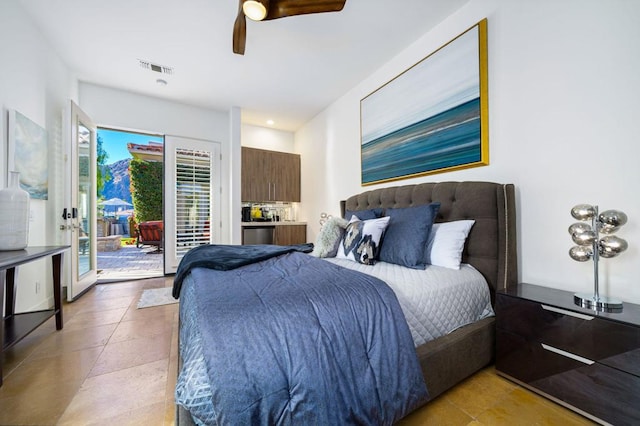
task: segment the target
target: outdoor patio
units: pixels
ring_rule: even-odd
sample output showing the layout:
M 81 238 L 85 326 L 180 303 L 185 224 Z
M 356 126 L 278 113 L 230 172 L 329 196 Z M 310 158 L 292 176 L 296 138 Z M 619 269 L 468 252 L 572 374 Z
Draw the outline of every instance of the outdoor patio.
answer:
M 98 261 L 98 284 L 126 280 L 131 280 L 164 276 L 163 256 L 164 251 L 157 251 L 157 248 L 152 246 L 143 246 L 138 248 L 134 245 L 129 246 L 125 246 L 116 251 L 100 252 L 97 253 Z

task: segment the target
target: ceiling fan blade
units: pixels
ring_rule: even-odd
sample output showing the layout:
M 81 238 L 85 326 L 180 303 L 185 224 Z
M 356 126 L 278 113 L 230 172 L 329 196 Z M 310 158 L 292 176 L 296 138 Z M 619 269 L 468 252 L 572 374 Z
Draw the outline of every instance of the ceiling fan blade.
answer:
M 329 12 L 336 12 L 342 10 L 347 0 L 270 0 L 268 13 L 264 20 L 269 20 L 298 15 Z
M 267 16 L 262 20 L 269 20 L 298 15 L 341 11 L 344 7 L 346 0 L 271 0 L 267 2 L 263 2 L 264 6 L 268 7 Z M 234 24 L 233 39 L 233 51 L 237 54 L 244 55 L 246 42 L 246 17 L 243 10 L 243 5 L 246 0 L 239 0 L 239 5 L 238 14 Z
M 240 55 L 244 55 L 246 42 L 246 18 L 242 9 L 243 0 L 239 0 L 239 8 L 237 17 L 234 24 L 233 35 L 233 52 Z

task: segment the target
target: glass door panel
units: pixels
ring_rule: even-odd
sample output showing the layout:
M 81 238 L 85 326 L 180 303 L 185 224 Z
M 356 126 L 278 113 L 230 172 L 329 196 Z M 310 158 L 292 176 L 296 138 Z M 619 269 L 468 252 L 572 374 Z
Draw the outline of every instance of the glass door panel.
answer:
M 77 213 L 77 227 L 74 235 L 78 249 L 77 255 L 78 261 L 76 275 L 78 280 L 95 268 L 92 262 L 90 238 L 91 236 L 91 228 L 89 225 L 92 219 L 90 205 L 90 197 L 92 193 L 91 177 L 90 173 L 91 169 L 91 152 L 90 145 L 91 131 L 83 124 L 79 121 L 78 126 L 78 173 L 77 198 L 78 202 Z
M 71 281 L 67 290 L 67 300 L 74 300 L 97 281 L 97 273 L 96 204 L 96 127 L 91 120 L 75 103 L 71 102 L 70 132 L 71 138 L 71 226 Z

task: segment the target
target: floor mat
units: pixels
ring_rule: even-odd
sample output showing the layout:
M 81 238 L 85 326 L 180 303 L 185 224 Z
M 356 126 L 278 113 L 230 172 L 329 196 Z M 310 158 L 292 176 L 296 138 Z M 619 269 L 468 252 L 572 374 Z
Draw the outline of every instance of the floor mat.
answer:
M 180 302 L 172 296 L 172 287 L 162 287 L 164 288 L 148 289 L 145 290 L 144 289 L 137 306 L 138 309 L 155 306 L 171 304 Z

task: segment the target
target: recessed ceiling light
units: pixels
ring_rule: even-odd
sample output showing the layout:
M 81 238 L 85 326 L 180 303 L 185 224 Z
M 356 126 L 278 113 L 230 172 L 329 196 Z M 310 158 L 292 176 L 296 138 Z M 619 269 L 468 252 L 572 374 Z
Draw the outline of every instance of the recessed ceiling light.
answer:
M 266 121 L 267 124 L 271 126 L 274 125 L 274 121 L 270 119 Z
M 166 80 L 162 79 L 157 79 L 156 82 L 157 84 L 163 86 L 165 86 L 169 83 Z

